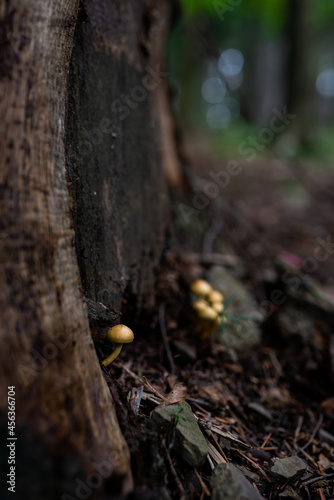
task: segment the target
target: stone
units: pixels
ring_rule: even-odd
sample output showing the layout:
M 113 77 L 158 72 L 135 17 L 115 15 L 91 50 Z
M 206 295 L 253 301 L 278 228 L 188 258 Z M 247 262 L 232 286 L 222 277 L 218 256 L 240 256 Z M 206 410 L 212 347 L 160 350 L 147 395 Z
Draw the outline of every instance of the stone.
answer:
M 273 464 L 270 470 L 272 475 L 283 481 L 289 480 L 293 478 L 297 475 L 302 473 L 306 470 L 307 466 L 303 460 L 297 456 L 291 456 L 293 457 L 288 457 L 281 459 L 275 459 Z
M 246 478 L 240 470 L 230 463 L 223 463 L 225 464 L 220 464 L 215 468 L 211 478 L 210 484 L 212 489 L 211 500 L 260 500 L 264 498 L 251 484 Z
M 302 497 L 295 491 L 290 487 L 292 486 L 287 485 L 281 493 L 280 491 L 279 498 L 280 498 L 292 500 L 302 500 Z
M 225 300 L 233 296 L 234 298 L 229 304 L 226 312 L 234 314 L 235 318 L 231 322 L 231 318 L 227 321 L 225 331 L 220 337 L 223 344 L 230 348 L 243 349 L 258 344 L 261 336 L 258 322 L 263 318 L 255 301 L 242 282 L 236 278 L 221 265 L 213 265 L 208 272 L 207 279 L 214 288 L 224 294 Z
M 151 417 L 153 424 L 158 428 L 163 428 L 171 440 L 173 432 L 174 434 L 172 449 L 182 457 L 189 465 L 197 467 L 203 464 L 208 454 L 208 446 L 205 438 L 200 429 L 196 418 L 191 409 L 190 404 L 183 402 L 162 407 L 155 410 Z

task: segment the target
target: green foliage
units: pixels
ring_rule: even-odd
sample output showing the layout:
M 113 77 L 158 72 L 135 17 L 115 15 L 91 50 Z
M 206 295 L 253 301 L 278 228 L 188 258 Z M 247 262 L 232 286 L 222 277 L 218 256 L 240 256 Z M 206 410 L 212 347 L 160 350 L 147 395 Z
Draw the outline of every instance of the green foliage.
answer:
M 236 17 L 245 18 L 257 18 L 264 27 L 275 32 L 279 31 L 284 26 L 287 10 L 287 0 L 241 0 L 238 6 L 236 2 L 231 2 L 231 0 L 180 0 L 183 8 L 184 14 L 188 17 L 204 14 L 214 17 L 223 22 L 226 20 L 231 22 L 231 19 Z
M 219 20 L 219 13 L 225 13 L 220 15 L 220 20 L 231 22 L 231 17 L 248 18 L 256 18 L 260 23 L 262 28 L 273 36 L 284 29 L 287 16 L 288 3 L 292 0 L 241 0 L 239 4 L 230 0 L 180 0 L 185 16 L 189 18 L 199 15 L 216 16 Z M 333 0 L 318 0 L 316 1 L 310 1 L 305 6 L 310 23 L 314 26 L 319 28 L 323 28 L 331 26 L 334 18 L 334 4 Z
M 172 413 L 170 414 L 171 418 L 171 426 L 169 436 L 169 449 L 173 448 L 175 441 L 175 429 L 178 424 L 182 421 L 186 421 L 186 418 L 182 415 L 181 414 L 184 410 L 184 408 L 180 408 L 177 412 L 178 413 Z
M 267 29 L 271 30 L 276 33 L 284 29 L 287 13 L 287 0 L 252 0 L 250 3 L 250 7 L 253 11 L 256 16 L 263 24 Z
M 180 0 L 185 15 L 191 17 L 198 14 L 205 12 L 207 13 L 211 13 L 215 12 L 214 1 L 215 0 Z M 228 3 L 227 1 L 224 3 Z M 223 3 L 225 2 L 221 2 L 219 3 Z
M 334 2 L 331 0 L 317 0 L 317 2 L 309 2 L 308 13 L 308 18 L 311 25 L 320 29 L 332 28 L 334 16 Z
M 182 411 L 183 413 L 184 408 L 180 408 L 177 413 L 171 413 L 170 415 L 172 418 L 175 424 L 179 423 L 181 420 L 186 421 L 186 418 L 181 415 Z
M 235 298 L 236 297 L 232 296 L 225 301 L 224 302 L 224 308 L 223 312 L 219 315 L 222 321 L 221 322 L 221 333 L 224 334 L 226 326 L 226 320 L 230 321 L 232 323 L 241 324 L 247 321 L 252 321 L 252 317 L 233 313 L 227 313 L 226 310 L 227 308 L 230 304 Z

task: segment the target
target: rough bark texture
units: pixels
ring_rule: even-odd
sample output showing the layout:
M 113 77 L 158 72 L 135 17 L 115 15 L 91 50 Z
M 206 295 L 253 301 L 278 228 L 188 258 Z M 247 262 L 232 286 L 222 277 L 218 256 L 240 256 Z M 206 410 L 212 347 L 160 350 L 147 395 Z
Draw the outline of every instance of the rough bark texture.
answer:
M 108 0 L 86 0 L 75 33 L 75 44 L 72 56 L 68 90 L 67 139 L 68 170 L 73 198 L 73 214 L 76 237 L 76 248 L 81 276 L 86 296 L 111 308 L 121 311 L 123 294 L 139 310 L 151 308 L 154 302 L 154 287 L 155 275 L 165 243 L 166 229 L 166 190 L 161 168 L 162 142 L 159 127 L 157 98 L 158 90 L 166 84 L 167 76 L 162 67 L 162 48 L 172 3 L 165 0 L 155 1 L 148 0 L 115 2 L 112 9 Z
M 0 266 L 1 346 L 0 354 L 1 386 L 1 415 L 7 414 L 7 385 L 15 386 L 17 421 L 17 463 L 20 470 L 17 486 L 20 498 L 59 498 L 62 493 L 74 493 L 79 475 L 95 471 L 102 462 L 108 466 L 113 478 L 113 492 L 130 490 L 132 481 L 129 469 L 129 451 L 119 428 L 112 400 L 96 356 L 90 333 L 73 245 L 74 233 L 71 222 L 65 172 L 64 137 L 66 84 L 78 7 L 77 0 L 9 0 L 0 3 L 0 114 L 1 167 L 0 172 L 1 202 Z M 150 235 L 130 217 L 127 206 L 142 202 L 134 193 L 141 188 L 146 214 L 158 200 L 157 169 L 147 128 L 141 128 L 143 118 L 134 111 L 131 117 L 132 131 L 117 130 L 123 140 L 115 140 L 115 148 L 120 154 L 110 162 L 111 176 L 120 176 L 124 182 L 117 187 L 104 182 L 101 173 L 106 164 L 93 160 L 96 171 L 93 185 L 85 184 L 83 212 L 92 199 L 100 199 L 105 209 L 102 217 L 112 217 L 114 203 L 119 204 L 125 227 L 121 232 L 119 217 L 109 238 L 94 227 L 98 214 L 86 228 L 93 246 L 100 245 L 98 270 L 103 286 L 109 287 L 112 269 L 131 271 L 131 265 L 137 265 L 138 251 L 142 255 L 143 267 L 147 269 L 152 244 L 133 247 L 126 262 L 121 259 L 134 233 L 141 242 Z M 130 48 L 133 41 L 126 41 L 120 31 L 111 45 L 108 37 L 109 21 L 115 26 L 117 18 L 106 20 L 103 11 L 99 9 L 101 29 L 94 40 L 97 53 L 108 66 L 112 52 L 123 52 L 125 44 Z M 90 69 L 96 94 L 103 92 L 104 103 L 109 101 L 117 90 L 110 81 L 102 86 L 102 76 Z M 131 81 L 136 82 L 141 69 L 131 68 L 120 54 L 112 73 L 117 72 L 118 79 L 131 72 Z M 115 266 L 104 269 L 108 253 L 114 254 Z M 97 119 L 89 114 L 89 121 L 80 127 L 89 131 Z M 140 166 L 147 162 L 147 170 L 132 169 L 139 159 Z M 61 481 L 65 475 L 74 477 L 65 487 Z M 134 141 L 131 134 L 140 129 L 142 135 Z M 138 287 L 146 289 L 151 277 L 143 284 L 138 280 Z M 1 430 L 6 438 L 7 423 L 4 419 Z M 78 99 L 87 98 L 87 94 L 78 89 Z M 111 9 L 110 2 L 101 2 L 107 11 Z M 143 117 L 147 126 L 151 119 L 148 113 Z M 86 164 L 88 173 L 91 159 L 90 155 Z M 73 469 L 74 456 L 80 457 Z M 24 491 L 19 491 L 19 483 L 24 484 Z M 96 8 L 99 2 L 91 2 L 90 6 Z M 101 109 L 90 111 L 103 114 Z M 125 235 L 122 241 L 117 232 Z M 161 220 L 155 216 L 153 224 Z

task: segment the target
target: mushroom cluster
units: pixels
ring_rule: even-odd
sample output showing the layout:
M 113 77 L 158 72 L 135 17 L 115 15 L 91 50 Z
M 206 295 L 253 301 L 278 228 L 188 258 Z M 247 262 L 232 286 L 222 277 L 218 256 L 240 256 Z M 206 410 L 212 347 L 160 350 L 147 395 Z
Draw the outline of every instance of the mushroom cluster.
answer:
M 200 334 L 202 338 L 206 338 L 220 328 L 225 319 L 223 314 L 224 312 L 224 295 L 217 290 L 212 289 L 211 285 L 205 280 L 200 279 L 193 282 L 190 287 L 190 290 L 194 297 L 194 300 L 192 306 L 196 314 L 196 331 Z

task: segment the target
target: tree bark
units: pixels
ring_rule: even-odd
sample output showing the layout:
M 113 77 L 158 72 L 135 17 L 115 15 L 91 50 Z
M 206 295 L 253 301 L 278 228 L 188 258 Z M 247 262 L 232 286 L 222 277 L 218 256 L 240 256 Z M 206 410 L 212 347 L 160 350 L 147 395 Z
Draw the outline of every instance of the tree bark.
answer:
M 7 386 L 15 386 L 16 408 L 16 432 L 23 442 L 17 449 L 21 470 L 21 483 L 16 488 L 24 497 L 55 498 L 77 492 L 79 477 L 86 481 L 89 473 L 99 475 L 102 463 L 113 479 L 113 494 L 124 494 L 132 489 L 128 447 L 120 431 L 113 402 L 98 361 L 90 333 L 85 303 L 83 299 L 74 244 L 74 237 L 85 295 L 110 307 L 119 309 L 124 291 L 135 298 L 137 309 L 152 307 L 154 297 L 153 283 L 163 247 L 167 224 L 166 192 L 160 168 L 161 147 L 155 97 L 156 89 L 165 78 L 158 60 L 155 44 L 161 48 L 170 6 L 166 0 L 132 2 L 87 0 L 80 8 L 77 0 L 8 0 L 0 5 L 1 66 L 0 89 L 1 192 L 0 301 L 2 311 L 1 332 L 1 416 L 7 413 Z M 71 214 L 65 167 L 65 108 L 67 91 L 67 162 L 73 202 Z M 40 485 L 29 480 L 29 471 L 38 469 Z M 26 456 L 23 445 L 31 441 L 34 454 Z M 67 79 L 76 23 L 75 39 L 68 88 Z M 122 103 L 122 94 L 130 95 L 131 105 Z M 3 420 L 2 435 L 7 436 L 7 421 Z M 72 467 L 66 467 L 69 455 Z
M 166 34 L 171 3 L 166 1 L 114 2 L 112 10 L 107 0 L 87 0 L 75 33 L 75 43 L 72 57 L 68 90 L 67 141 L 68 169 L 73 199 L 73 214 L 76 237 L 76 250 L 86 296 L 110 308 L 121 310 L 123 296 L 134 312 L 152 308 L 154 301 L 154 283 L 165 241 L 167 229 L 167 194 L 161 167 L 164 141 L 160 133 L 159 118 L 160 95 L 166 85 L 168 75 L 162 65 L 163 44 Z

